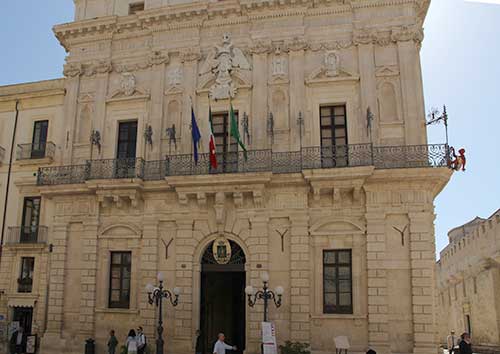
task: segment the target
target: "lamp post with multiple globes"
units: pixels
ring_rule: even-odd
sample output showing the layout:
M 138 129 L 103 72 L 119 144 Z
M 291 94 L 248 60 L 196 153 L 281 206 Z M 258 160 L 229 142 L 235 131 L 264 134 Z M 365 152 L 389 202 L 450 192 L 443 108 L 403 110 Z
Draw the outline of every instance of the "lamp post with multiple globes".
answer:
M 281 307 L 282 301 L 282 297 L 284 290 L 282 286 L 277 286 L 274 291 L 270 290 L 268 286 L 269 280 L 269 275 L 266 271 L 261 274 L 261 279 L 263 283 L 262 289 L 257 290 L 250 285 L 245 288 L 245 292 L 248 297 L 248 304 L 250 307 L 254 307 L 258 300 L 262 299 L 264 303 L 264 322 L 268 322 L 268 313 L 269 301 L 272 300 L 277 308 Z M 261 348 L 261 352 L 264 353 L 263 342 Z
M 158 308 L 158 324 L 157 329 L 156 350 L 156 354 L 163 354 L 163 348 L 164 344 L 163 335 L 162 305 L 163 299 L 169 299 L 171 303 L 174 307 L 178 305 L 178 300 L 180 292 L 180 289 L 176 287 L 171 291 L 164 289 L 163 285 L 164 277 L 160 271 L 158 274 L 158 279 L 159 285 L 156 287 L 151 284 L 147 284 L 146 290 L 148 294 L 148 301 L 150 305 L 155 304 Z

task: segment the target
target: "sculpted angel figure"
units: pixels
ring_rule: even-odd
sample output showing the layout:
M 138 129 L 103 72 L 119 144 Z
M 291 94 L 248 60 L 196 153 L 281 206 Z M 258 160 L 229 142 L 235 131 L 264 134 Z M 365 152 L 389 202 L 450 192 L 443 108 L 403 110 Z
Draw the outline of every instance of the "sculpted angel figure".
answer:
M 210 89 L 210 94 L 213 99 L 224 99 L 235 96 L 236 92 L 236 88 L 233 84 L 231 74 L 234 68 L 239 68 L 245 70 L 250 70 L 250 64 L 240 49 L 233 46 L 229 34 L 225 33 L 223 36 L 223 41 L 221 46 L 216 46 L 208 55 L 206 60 L 200 70 L 200 76 L 211 72 L 215 77 L 215 83 Z

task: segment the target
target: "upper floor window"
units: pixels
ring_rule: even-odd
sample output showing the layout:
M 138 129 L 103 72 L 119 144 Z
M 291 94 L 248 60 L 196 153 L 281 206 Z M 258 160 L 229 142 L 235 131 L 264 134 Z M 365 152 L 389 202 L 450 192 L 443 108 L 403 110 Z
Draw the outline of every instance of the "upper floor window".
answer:
M 109 308 L 129 308 L 130 302 L 130 292 L 131 270 L 131 252 L 111 252 L 110 276 L 109 299 Z
M 323 253 L 323 294 L 324 300 L 323 313 L 353 314 L 352 297 L 352 255 L 351 250 L 325 250 Z
M 23 212 L 20 239 L 21 242 L 36 242 L 37 240 L 39 228 L 40 215 L 41 197 L 24 197 Z
M 32 142 L 31 157 L 33 159 L 40 158 L 44 158 L 45 156 L 47 142 L 48 130 L 48 120 L 41 121 L 35 121 L 34 126 Z
M 230 117 L 228 112 L 223 113 L 214 113 L 212 116 L 212 126 L 215 143 L 218 167 L 223 172 L 237 171 L 238 157 L 238 144 L 236 139 L 231 135 L 230 126 Z M 238 113 L 235 112 L 236 121 L 238 121 Z
M 323 167 L 331 167 L 346 166 L 348 162 L 348 148 L 346 116 L 346 105 L 337 105 L 333 106 L 320 106 L 320 132 Z
M 129 4 L 129 15 L 131 15 L 144 10 L 145 7 L 144 2 L 135 2 L 137 3 L 133 3 Z
M 21 262 L 21 268 L 20 275 L 18 281 L 18 292 L 23 293 L 32 293 L 33 278 L 35 257 L 22 257 Z

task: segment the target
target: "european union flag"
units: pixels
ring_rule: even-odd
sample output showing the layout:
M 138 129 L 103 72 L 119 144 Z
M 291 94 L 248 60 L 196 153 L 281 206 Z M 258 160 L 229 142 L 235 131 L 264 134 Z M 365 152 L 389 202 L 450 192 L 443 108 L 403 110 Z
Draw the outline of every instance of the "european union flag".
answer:
M 191 127 L 193 146 L 193 151 L 195 164 L 199 163 L 198 162 L 198 147 L 201 136 L 196 120 L 195 114 L 192 106 L 191 109 L 191 114 L 192 118 Z

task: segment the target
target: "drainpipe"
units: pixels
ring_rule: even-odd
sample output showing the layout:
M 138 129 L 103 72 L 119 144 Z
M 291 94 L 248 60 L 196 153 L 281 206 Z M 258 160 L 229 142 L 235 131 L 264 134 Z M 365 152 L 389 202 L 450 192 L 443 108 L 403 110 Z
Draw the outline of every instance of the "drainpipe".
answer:
M 0 240 L 0 262 L 1 260 L 4 240 L 6 221 L 6 217 L 8 206 L 7 208 L 8 200 L 11 174 L 13 157 L 15 140 L 16 133 L 19 113 L 19 100 L 16 100 L 15 109 L 15 119 L 14 126 L 11 143 L 10 156 L 8 168 L 7 180 L 3 214 L 1 233 Z

